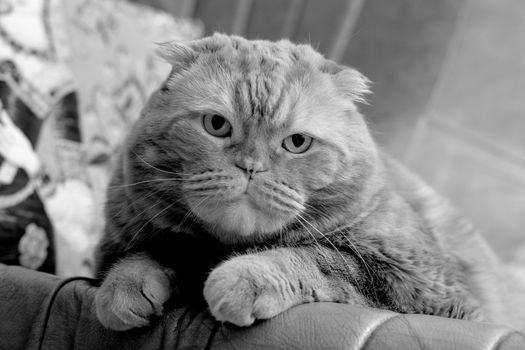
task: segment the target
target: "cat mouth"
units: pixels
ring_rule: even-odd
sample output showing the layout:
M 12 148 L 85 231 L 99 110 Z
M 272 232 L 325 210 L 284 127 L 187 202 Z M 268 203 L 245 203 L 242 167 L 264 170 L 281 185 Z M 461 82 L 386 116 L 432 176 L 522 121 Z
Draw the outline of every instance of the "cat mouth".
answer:
M 261 205 L 260 199 L 258 199 L 254 193 L 253 187 L 248 184 L 243 190 L 239 191 L 237 195 L 229 198 L 224 198 L 221 200 L 219 200 L 219 204 L 222 203 L 222 205 L 231 206 L 243 206 L 252 210 L 255 210 L 264 213 L 266 213 L 265 207 Z
M 245 206 L 253 210 L 256 210 L 264 212 L 263 208 L 261 208 L 260 204 L 258 204 L 255 198 L 246 190 L 236 199 L 237 204 Z
M 254 185 L 249 182 L 248 182 L 243 193 L 239 196 L 238 200 L 245 205 L 250 207 L 253 210 L 257 210 L 261 212 L 266 213 L 267 211 L 265 207 L 261 206 L 261 202 L 256 197 L 254 189 Z
M 244 188 L 243 195 L 248 195 L 253 191 L 255 186 L 257 186 L 253 183 L 253 179 L 248 179 L 245 183 Z

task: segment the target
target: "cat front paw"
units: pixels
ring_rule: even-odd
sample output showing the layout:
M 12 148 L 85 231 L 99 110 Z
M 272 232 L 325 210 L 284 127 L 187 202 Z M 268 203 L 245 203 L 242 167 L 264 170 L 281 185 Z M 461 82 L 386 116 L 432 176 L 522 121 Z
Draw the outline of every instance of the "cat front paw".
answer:
M 259 261 L 255 258 L 247 257 L 237 257 L 222 264 L 211 272 L 205 284 L 204 291 L 204 297 L 208 304 L 211 314 L 219 321 L 228 322 L 240 326 L 250 326 L 257 319 L 268 319 L 291 307 L 294 299 L 293 293 L 290 289 L 290 284 L 282 273 L 274 266 L 263 261 Z
M 97 318 L 107 328 L 118 331 L 124 331 L 133 328 L 145 326 L 149 324 L 151 316 L 157 315 L 161 315 L 163 309 L 163 305 L 169 298 L 172 292 L 169 276 L 162 269 L 149 269 L 146 271 L 139 269 L 131 272 L 128 267 L 127 271 L 112 271 L 106 278 L 97 292 L 95 298 L 95 306 Z

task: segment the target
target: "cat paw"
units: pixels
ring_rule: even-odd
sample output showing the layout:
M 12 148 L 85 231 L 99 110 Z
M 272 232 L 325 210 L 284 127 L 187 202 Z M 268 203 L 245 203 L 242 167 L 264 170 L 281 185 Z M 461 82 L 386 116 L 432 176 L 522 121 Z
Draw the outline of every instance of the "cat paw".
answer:
M 290 296 L 285 295 L 289 285 L 283 275 L 272 265 L 252 258 L 238 257 L 224 263 L 211 272 L 205 284 L 204 291 L 204 297 L 208 304 L 211 314 L 219 321 L 228 322 L 240 326 L 249 326 L 257 319 L 268 319 L 278 314 L 292 306 Z
M 151 269 L 147 272 L 138 270 L 127 274 L 120 271 L 114 271 L 108 275 L 97 292 L 95 298 L 95 306 L 97 318 L 107 328 L 118 331 L 124 331 L 133 328 L 145 326 L 149 324 L 151 316 L 157 315 L 161 315 L 163 309 L 163 305 L 168 299 L 172 292 L 169 276 L 162 269 Z

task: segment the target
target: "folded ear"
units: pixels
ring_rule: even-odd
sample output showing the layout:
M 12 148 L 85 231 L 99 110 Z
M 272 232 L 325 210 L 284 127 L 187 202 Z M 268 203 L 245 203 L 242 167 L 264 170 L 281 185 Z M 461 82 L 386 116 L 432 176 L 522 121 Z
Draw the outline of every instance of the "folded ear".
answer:
M 197 56 L 197 52 L 187 45 L 180 42 L 172 41 L 168 41 L 170 42 L 158 43 L 157 44 L 156 54 L 167 62 L 171 64 L 175 71 L 181 68 L 183 68 L 191 64 L 195 60 Z
M 356 70 L 351 68 L 347 68 L 334 75 L 334 82 L 338 90 L 343 94 L 351 98 L 354 102 L 367 104 L 365 96 L 371 93 L 370 86 L 370 81 L 366 77 Z
M 370 86 L 371 81 L 355 69 L 345 66 L 339 65 L 332 61 L 327 61 L 321 66 L 321 71 L 331 74 L 332 78 L 337 90 L 342 94 L 350 98 L 355 102 L 367 104 L 365 96 L 371 93 Z

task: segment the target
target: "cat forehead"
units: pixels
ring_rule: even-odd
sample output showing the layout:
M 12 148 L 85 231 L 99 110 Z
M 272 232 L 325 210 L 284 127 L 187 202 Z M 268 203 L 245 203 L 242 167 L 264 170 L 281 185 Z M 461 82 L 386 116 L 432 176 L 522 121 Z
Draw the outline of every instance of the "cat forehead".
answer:
M 273 42 L 262 40 L 249 40 L 239 37 L 219 34 L 178 46 L 169 47 L 169 55 L 177 61 L 186 58 L 186 69 L 182 69 L 179 76 L 185 79 L 175 84 L 177 90 L 182 91 L 182 99 L 187 108 L 234 116 L 244 122 L 266 124 L 271 128 L 287 129 L 301 127 L 321 132 L 320 128 L 314 128 L 318 121 L 345 114 L 345 110 L 354 109 L 352 98 L 359 95 L 359 91 L 366 91 L 366 82 L 359 86 L 360 76 L 351 74 L 339 75 L 343 68 L 326 59 L 309 45 L 296 45 L 287 40 Z M 341 89 L 338 77 L 359 82 L 347 84 L 348 88 Z M 352 86 L 357 86 L 355 94 Z M 339 125 L 340 118 L 336 118 Z
M 323 56 L 314 50 L 308 45 L 296 45 L 287 40 L 273 42 L 262 40 L 249 40 L 239 37 L 217 34 L 191 43 L 191 48 L 201 54 L 201 65 L 209 72 L 208 76 L 220 76 L 221 83 L 225 85 L 223 92 L 230 92 L 230 99 L 235 113 L 247 119 L 263 119 L 271 125 L 280 127 L 288 123 L 290 118 L 290 110 L 294 108 L 300 97 L 306 93 L 313 80 L 329 89 L 331 85 L 329 79 L 319 79 L 323 75 L 318 68 L 326 61 Z
M 316 51 L 309 45 L 295 44 L 285 39 L 274 42 L 265 40 L 250 40 L 237 36 L 231 36 L 218 33 L 213 34 L 215 35 L 191 42 L 189 46 L 198 53 L 222 56 L 230 60 L 241 62 L 245 69 L 253 68 L 257 69 L 263 66 L 267 63 L 274 64 L 292 65 L 299 61 L 316 63 L 324 59 L 322 55 Z
M 307 120 L 323 118 L 327 115 L 333 115 L 338 114 L 347 107 L 344 100 L 336 93 L 330 79 L 326 76 L 298 70 L 282 76 L 263 76 L 255 74 L 248 77 L 244 77 L 236 82 L 233 97 L 233 104 L 235 108 L 235 112 L 242 120 L 263 122 L 273 129 L 289 128 Z

